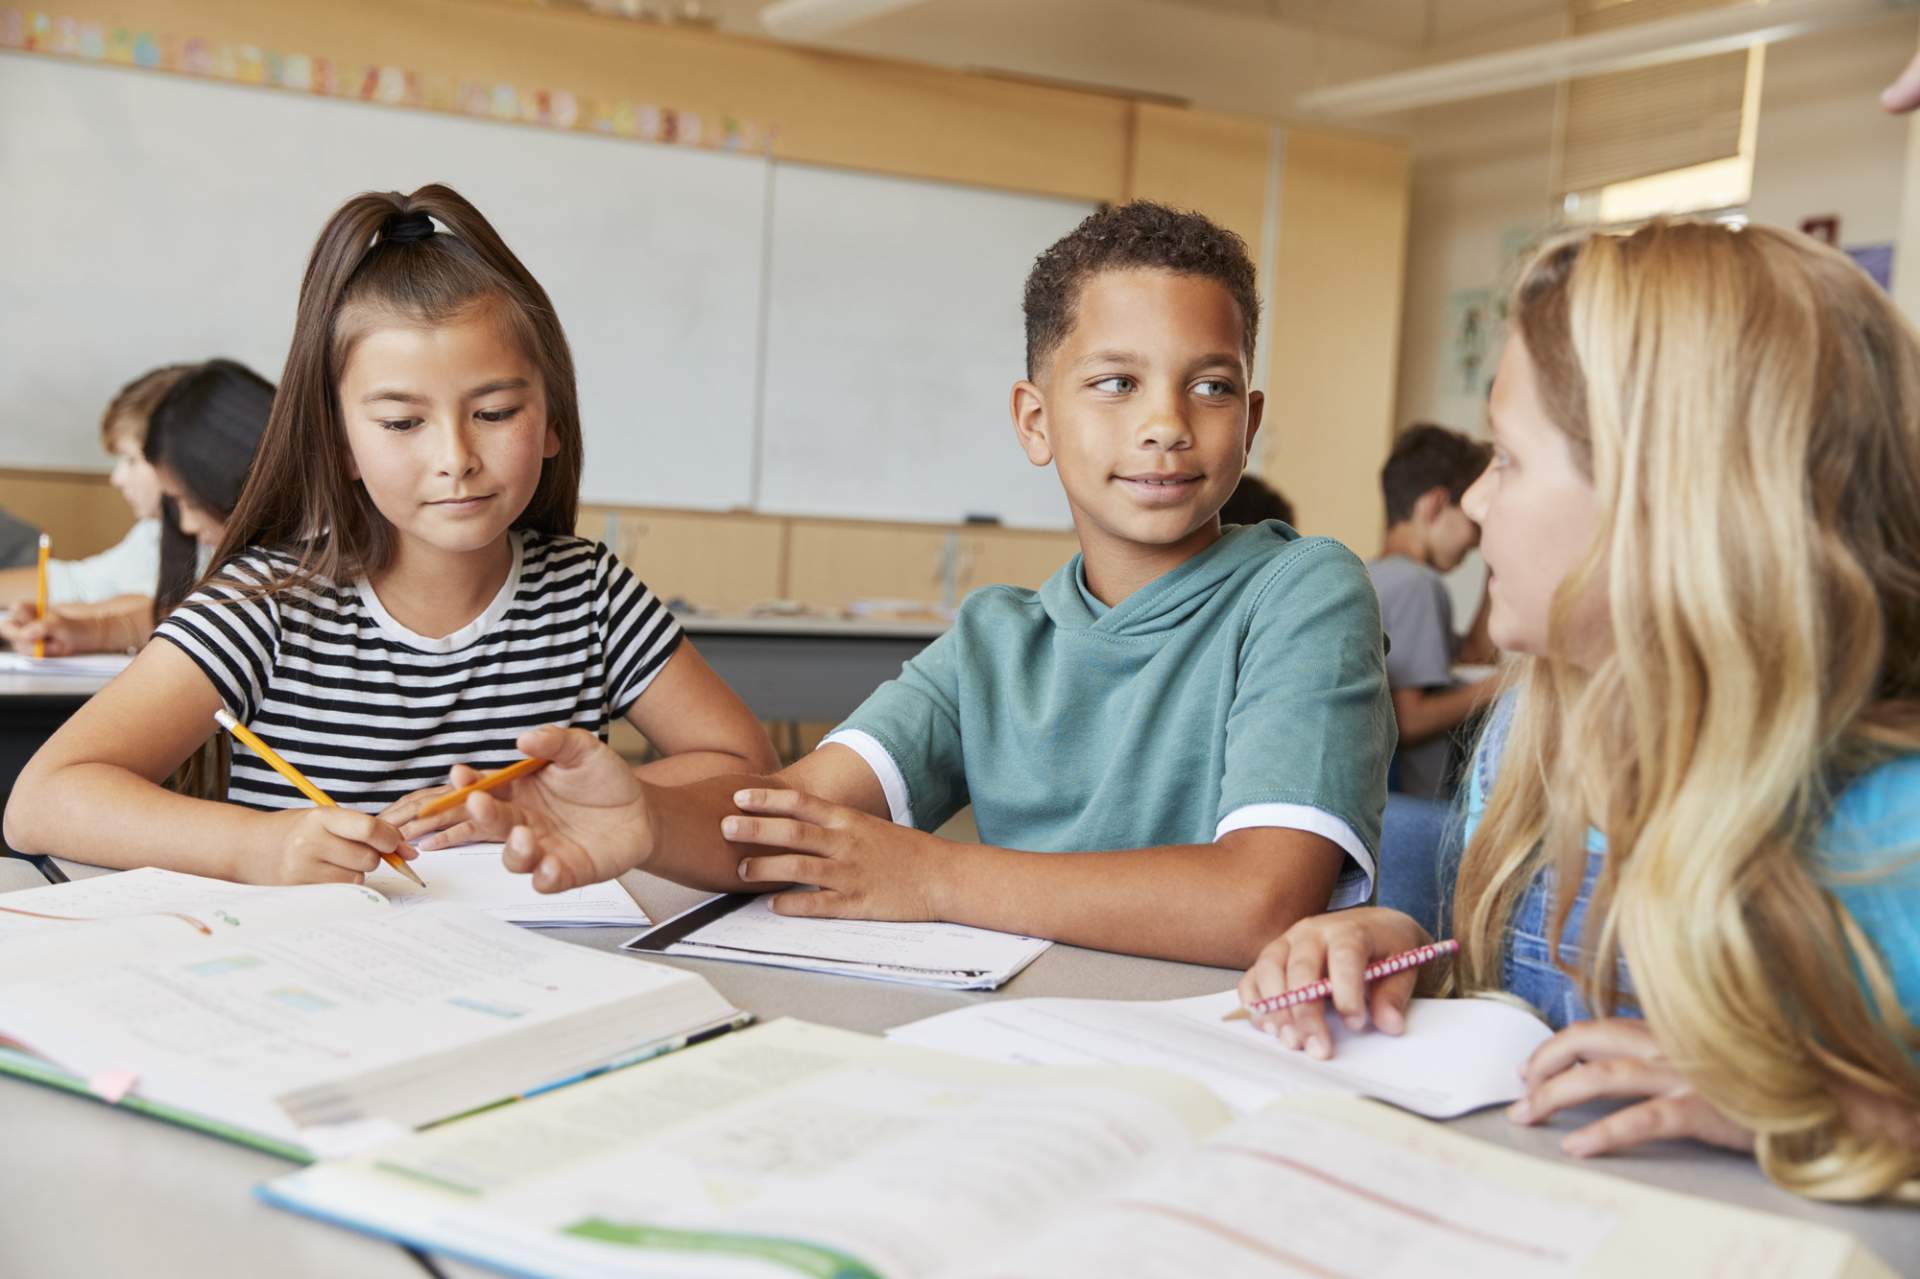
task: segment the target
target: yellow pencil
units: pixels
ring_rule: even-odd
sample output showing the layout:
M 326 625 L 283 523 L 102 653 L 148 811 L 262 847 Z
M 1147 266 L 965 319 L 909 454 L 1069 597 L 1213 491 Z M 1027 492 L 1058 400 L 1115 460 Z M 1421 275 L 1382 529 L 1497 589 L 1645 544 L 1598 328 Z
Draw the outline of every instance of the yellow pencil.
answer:
M 48 612 L 48 572 L 50 553 L 50 536 L 43 532 L 38 537 L 38 559 L 36 597 L 37 618 L 44 621 Z M 45 659 L 45 639 L 35 640 L 33 656 L 37 659 Z
M 471 783 L 429 802 L 414 815 L 416 819 L 431 816 L 448 810 L 462 803 L 472 794 L 493 789 L 544 767 L 549 761 L 543 759 L 527 758 L 483 776 Z
M 222 708 L 214 712 L 216 721 L 257 754 L 265 762 L 316 805 L 324 807 L 337 807 L 336 802 L 306 778 L 228 711 Z M 395 853 L 382 853 L 385 863 L 423 888 L 424 882 L 406 861 Z

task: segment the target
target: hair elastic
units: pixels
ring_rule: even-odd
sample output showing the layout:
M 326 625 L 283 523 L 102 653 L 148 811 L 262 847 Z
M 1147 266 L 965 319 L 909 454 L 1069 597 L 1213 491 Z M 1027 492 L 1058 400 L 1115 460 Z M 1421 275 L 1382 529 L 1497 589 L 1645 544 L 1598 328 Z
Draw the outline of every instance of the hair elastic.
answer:
M 425 212 L 395 213 L 383 226 L 382 236 L 383 242 L 404 243 L 427 239 L 436 234 L 432 218 Z

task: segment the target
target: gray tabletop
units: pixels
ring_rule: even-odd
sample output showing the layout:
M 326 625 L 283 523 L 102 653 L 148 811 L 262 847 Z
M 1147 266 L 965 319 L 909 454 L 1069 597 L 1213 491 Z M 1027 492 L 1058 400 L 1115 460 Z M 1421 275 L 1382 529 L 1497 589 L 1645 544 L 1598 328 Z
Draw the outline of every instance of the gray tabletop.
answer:
M 0 1160 L 0 1238 L 7 1239 L 6 1260 L 41 1259 L 18 1273 L 138 1273 L 144 1276 L 338 1273 L 421 1276 L 405 1252 L 264 1208 L 251 1199 L 252 1186 L 289 1166 L 269 1156 L 17 1080 L 0 1079 L 0 1131 L 8 1135 L 9 1156 Z M 871 1032 L 987 999 L 1040 996 L 1170 999 L 1228 989 L 1238 972 L 1055 946 L 998 993 L 953 992 L 736 964 L 653 955 L 650 959 L 700 972 L 730 1001 L 767 1019 L 787 1016 Z M 1852 1233 L 1897 1271 L 1909 1271 L 1920 1258 L 1920 1212 L 1910 1209 L 1815 1204 L 1772 1187 L 1747 1157 L 1677 1142 L 1585 1165 L 1599 1172 L 1819 1223 Z M 1574 1115 L 1541 1129 L 1518 1129 L 1497 1110 L 1453 1121 L 1455 1130 L 1539 1157 L 1559 1160 L 1559 1137 L 1590 1115 Z M 706 894 L 633 873 L 623 881 L 655 920 L 665 920 Z M 554 937 L 612 951 L 634 934 L 624 929 L 559 930 Z M 479 1276 L 482 1271 L 437 1257 L 433 1264 L 448 1276 Z M 97 1230 L 102 1202 L 113 1205 L 114 1230 Z M 77 878 L 92 869 L 64 862 Z M 217 1254 L 203 1245 L 219 1239 Z

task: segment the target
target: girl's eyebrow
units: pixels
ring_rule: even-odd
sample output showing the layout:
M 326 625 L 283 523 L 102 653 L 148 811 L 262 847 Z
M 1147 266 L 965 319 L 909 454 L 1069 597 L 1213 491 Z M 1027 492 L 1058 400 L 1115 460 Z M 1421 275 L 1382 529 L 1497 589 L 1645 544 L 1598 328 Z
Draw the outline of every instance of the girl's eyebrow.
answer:
M 470 391 L 467 398 L 478 398 L 502 391 L 524 389 L 531 385 L 526 377 L 507 377 L 488 381 Z
M 362 397 L 362 404 L 369 404 L 380 401 L 391 401 L 406 404 L 424 404 L 428 402 L 427 397 L 414 392 L 395 388 L 380 388 Z

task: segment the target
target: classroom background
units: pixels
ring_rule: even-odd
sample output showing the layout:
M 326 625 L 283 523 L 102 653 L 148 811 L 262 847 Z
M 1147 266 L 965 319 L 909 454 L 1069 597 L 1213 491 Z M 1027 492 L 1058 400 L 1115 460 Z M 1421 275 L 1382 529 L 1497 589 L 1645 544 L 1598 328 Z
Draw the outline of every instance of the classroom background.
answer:
M 1257 262 L 1265 313 L 1256 373 L 1270 406 L 1251 468 L 1292 499 L 1300 527 L 1374 554 L 1383 521 L 1376 473 L 1397 428 L 1421 420 L 1479 433 L 1508 276 L 1553 227 L 1686 211 L 1805 227 L 1849 249 L 1892 286 L 1918 290 L 1900 247 L 1919 215 L 1906 206 L 1908 123 L 1869 107 L 1913 52 L 1920 17 L 1896 4 L 1792 3 L 1791 37 L 1702 58 L 1650 39 L 1624 72 L 1556 78 L 1542 52 L 1573 37 L 1761 25 L 1715 0 L 872 0 L 847 4 L 802 0 L 369 0 L 239 5 L 210 0 L 73 0 L 50 8 L 0 7 L 0 226 L 13 250 L 0 329 L 0 506 L 52 533 L 62 558 L 110 546 L 129 525 L 92 427 L 111 391 L 143 366 L 222 353 L 278 373 L 305 239 L 345 191 L 450 180 L 488 209 L 554 295 L 579 359 L 589 461 L 581 532 L 610 542 L 662 596 L 723 617 L 760 612 L 928 625 L 983 583 L 1036 585 L 1075 549 L 1058 489 L 1014 454 L 1004 401 L 1019 368 L 1017 281 L 1035 252 L 1100 203 L 1144 196 L 1203 211 L 1243 235 Z M 1454 575 L 1464 618 L 1480 594 L 1473 560 Z M 1521 88 L 1485 93 L 1515 66 Z

